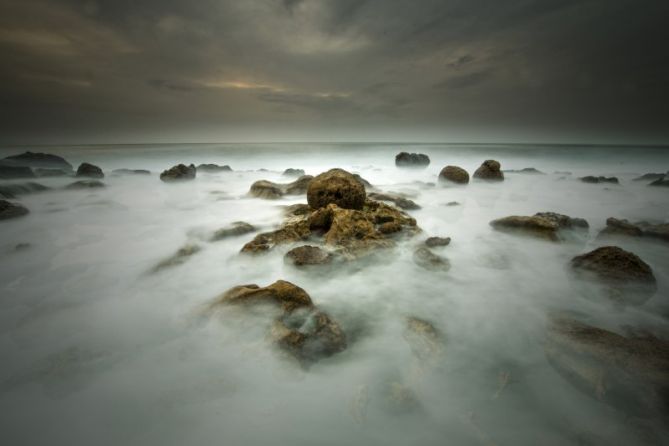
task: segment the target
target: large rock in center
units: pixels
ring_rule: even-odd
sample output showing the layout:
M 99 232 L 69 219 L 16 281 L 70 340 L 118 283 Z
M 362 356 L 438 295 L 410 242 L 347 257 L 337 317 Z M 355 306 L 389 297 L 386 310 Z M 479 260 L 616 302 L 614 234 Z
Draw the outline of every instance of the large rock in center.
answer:
M 339 208 L 361 210 L 365 204 L 366 194 L 364 185 L 350 173 L 344 170 L 336 168 L 328 171 L 317 176 L 311 181 L 307 190 L 307 199 L 309 206 L 313 209 L 317 209 L 325 207 L 330 204 L 336 204 Z

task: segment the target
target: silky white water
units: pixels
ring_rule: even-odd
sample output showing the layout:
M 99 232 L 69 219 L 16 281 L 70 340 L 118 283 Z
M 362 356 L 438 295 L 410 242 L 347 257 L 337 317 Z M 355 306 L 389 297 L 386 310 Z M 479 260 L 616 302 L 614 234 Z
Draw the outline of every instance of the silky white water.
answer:
M 53 189 L 17 198 L 31 213 L 26 217 L 0 222 L 0 429 L 4 444 L 133 445 L 378 445 L 469 445 L 658 444 L 669 441 L 669 431 L 659 417 L 640 421 L 577 390 L 549 365 L 542 348 L 547 310 L 562 309 L 581 313 L 591 324 L 622 333 L 630 325 L 669 338 L 669 244 L 655 239 L 614 238 L 613 243 L 638 255 L 651 266 L 659 284 L 657 294 L 643 306 L 620 308 L 600 299 L 598 287 L 574 280 L 567 268 L 570 258 L 606 243 L 595 238 L 608 217 L 669 222 L 669 193 L 632 179 L 645 172 L 667 172 L 669 151 L 654 148 L 332 144 L 53 147 L 30 149 L 62 155 L 75 166 L 86 160 L 104 169 L 106 189 L 62 190 L 72 178 L 43 178 L 35 180 Z M 245 256 L 238 252 L 256 233 L 209 243 L 212 232 L 241 219 L 265 231 L 282 223 L 282 205 L 307 202 L 303 195 L 269 201 L 246 196 L 251 183 L 259 179 L 290 183 L 280 172 L 291 166 L 315 175 L 335 166 L 357 173 L 383 191 L 405 193 L 423 208 L 410 212 L 423 232 L 380 257 L 326 274 L 298 270 L 283 263 L 283 255 L 294 245 L 280 246 L 265 255 Z M 211 319 L 199 318 L 201 308 L 231 286 L 254 283 L 265 287 L 280 278 L 304 288 L 316 304 L 338 320 L 349 338 L 347 350 L 304 369 L 283 357 L 266 339 L 267 319 L 234 311 Z M 590 224 L 589 234 L 559 244 L 492 230 L 489 221 L 509 215 L 531 215 L 544 210 L 585 218 Z M 406 315 L 428 320 L 446 335 L 445 353 L 434 368 L 420 369 L 402 335 Z M 486 159 L 500 160 L 503 170 L 536 167 L 547 175 L 506 174 L 504 183 L 473 182 L 463 187 L 445 187 L 436 182 L 440 169 L 451 163 L 472 172 Z M 433 250 L 452 262 L 448 273 L 423 270 L 412 261 L 413 250 L 428 236 L 451 236 L 451 245 Z M 169 185 L 160 181 L 157 174 L 177 163 L 229 163 L 233 173 L 198 173 L 196 180 Z M 427 169 L 397 169 L 393 156 L 401 151 L 428 153 L 432 161 Z M 179 265 L 153 273 L 152 268 L 188 243 L 203 249 Z M 393 382 L 411 390 L 415 404 L 408 410 L 399 410 L 387 399 Z M 620 184 L 584 184 L 576 178 L 586 175 L 618 176 Z M 115 168 L 150 169 L 151 176 L 111 176 Z M 23 152 L 24 148 L 4 148 L 0 157 Z

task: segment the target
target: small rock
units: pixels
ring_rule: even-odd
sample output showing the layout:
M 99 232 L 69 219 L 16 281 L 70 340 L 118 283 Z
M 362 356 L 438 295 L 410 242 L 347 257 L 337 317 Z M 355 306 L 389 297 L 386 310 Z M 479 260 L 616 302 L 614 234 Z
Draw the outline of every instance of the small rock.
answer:
M 412 153 L 402 152 L 397 154 L 395 158 L 395 163 L 397 167 L 419 167 L 423 168 L 428 166 L 430 164 L 430 160 L 428 156 L 424 154 L 416 153 Z
M 541 175 L 545 175 L 545 173 L 537 169 L 532 167 L 528 167 L 528 168 L 519 169 L 515 170 L 514 169 L 508 170 L 504 170 L 504 173 L 511 173 L 528 174 Z
M 201 164 L 197 166 L 196 170 L 199 171 L 210 173 L 225 172 L 232 172 L 232 168 L 228 165 L 206 164 Z
M 432 362 L 438 358 L 443 352 L 444 348 L 444 335 L 438 330 L 428 321 L 415 317 L 407 317 L 405 330 L 403 336 L 409 345 L 413 354 L 422 362 Z
M 283 195 L 283 191 L 280 185 L 266 180 L 260 180 L 252 183 L 249 193 L 253 196 L 258 198 L 269 199 L 280 199 Z
M 209 240 L 213 242 L 222 240 L 226 238 L 239 236 L 255 231 L 256 229 L 255 227 L 248 223 L 240 221 L 232 223 L 230 226 L 217 230 Z
M 465 184 L 469 183 L 469 175 L 467 171 L 461 167 L 449 165 L 443 168 L 440 173 L 438 178 L 440 181 L 444 181 L 451 182 L 459 184 Z
M 30 248 L 31 248 L 32 245 L 31 244 L 26 242 L 21 242 L 23 243 L 19 243 L 14 246 L 14 251 L 18 252 L 26 250 Z
M 282 175 L 287 176 L 292 176 L 297 177 L 304 176 L 306 172 L 302 169 L 288 168 L 286 169 L 285 169 Z
M 451 241 L 451 237 L 430 237 L 425 241 L 425 245 L 429 247 L 434 247 L 445 246 L 449 245 Z
M 15 218 L 27 215 L 29 213 L 28 209 L 21 205 L 17 204 L 4 200 L 0 200 L 0 220 L 3 220 Z
M 366 198 L 366 193 L 364 185 L 351 174 L 341 169 L 332 169 L 315 177 L 309 184 L 307 191 L 307 199 L 308 203 L 312 209 L 316 209 L 323 208 L 330 204 L 336 204 L 338 207 L 346 209 L 355 209 L 359 210 L 363 208 Z
M 152 173 L 148 170 L 142 169 L 132 169 L 122 168 L 120 169 L 115 169 L 112 171 L 112 175 L 149 175 Z
M 193 163 L 188 166 L 183 164 L 179 164 L 167 170 L 163 171 L 160 175 L 160 179 L 165 182 L 177 181 L 186 180 L 192 180 L 196 178 L 196 168 Z
M 534 216 L 510 216 L 491 221 L 489 225 L 498 230 L 514 231 L 521 232 L 549 240 L 554 241 L 558 241 L 557 232 L 559 225 L 545 218 Z
M 157 265 L 153 268 L 153 272 L 157 272 L 161 270 L 166 268 L 180 265 L 184 263 L 188 258 L 197 253 L 202 249 L 198 246 L 189 244 L 179 249 L 175 254 L 168 258 L 162 261 Z
M 581 228 L 588 228 L 589 226 L 588 222 L 582 218 L 576 218 L 570 217 L 566 215 L 553 212 L 540 212 L 535 214 L 535 217 L 540 217 L 548 220 L 558 225 L 558 227 L 562 229 Z
M 419 247 L 414 253 L 413 258 L 415 263 L 422 268 L 433 271 L 448 271 L 450 268 L 450 262 L 445 258 L 434 253 L 426 247 Z
M 106 187 L 104 183 L 100 181 L 96 180 L 79 180 L 68 185 L 64 188 L 74 190 L 79 189 L 83 189 L 102 188 Z
M 663 178 L 659 179 L 658 179 L 650 183 L 649 186 L 660 187 L 669 187 L 669 179 Z
M 452 201 L 445 204 L 445 206 L 451 207 L 456 206 L 460 206 L 461 204 L 459 202 L 455 201 Z
M 333 259 L 333 255 L 329 252 L 316 246 L 304 245 L 290 250 L 284 257 L 284 261 L 295 266 L 322 265 L 331 263 Z
M 102 170 L 97 166 L 83 162 L 78 168 L 76 173 L 76 177 L 82 177 L 93 178 L 97 179 L 104 178 L 104 174 Z
M 491 181 L 504 181 L 504 173 L 500 170 L 501 166 L 499 162 L 494 160 L 485 160 L 482 164 L 475 172 L 473 176 L 474 178 Z
M 666 176 L 666 173 L 647 173 L 645 174 L 633 179 L 633 181 L 652 181 L 662 179 Z
M 630 223 L 626 220 L 621 220 L 611 217 L 606 220 L 607 227 L 598 233 L 600 236 L 613 235 L 624 235 L 629 236 L 640 237 L 643 235 L 643 231 L 637 226 Z
M 382 201 L 388 201 L 393 203 L 397 206 L 402 209 L 409 210 L 416 210 L 422 208 L 413 201 L 397 194 L 379 193 L 372 192 L 368 194 L 368 198 L 375 200 Z
M 71 174 L 62 169 L 40 168 L 36 168 L 34 171 L 38 177 L 59 177 L 68 176 Z
M 591 176 L 587 176 L 580 178 L 580 180 L 585 183 L 590 183 L 594 184 L 599 183 L 606 183 L 619 184 L 619 182 L 618 178 L 614 177 L 610 177 L 598 176 L 599 177 Z

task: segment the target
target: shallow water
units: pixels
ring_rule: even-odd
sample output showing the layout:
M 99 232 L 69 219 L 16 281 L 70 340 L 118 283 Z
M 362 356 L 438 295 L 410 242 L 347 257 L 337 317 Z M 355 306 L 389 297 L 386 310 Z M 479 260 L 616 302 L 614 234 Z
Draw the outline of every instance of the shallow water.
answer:
M 592 324 L 620 332 L 629 324 L 669 338 L 669 245 L 657 240 L 618 238 L 614 243 L 639 255 L 652 267 L 659 284 L 657 294 L 642 307 L 619 308 L 600 298 L 600 288 L 574 280 L 566 268 L 571 257 L 607 243 L 595 238 L 608 217 L 669 222 L 669 197 L 666 190 L 631 181 L 636 175 L 669 170 L 669 151 L 651 148 L 418 145 L 274 145 L 201 145 L 56 147 L 39 150 L 63 155 L 75 166 L 84 160 L 100 166 L 107 173 L 105 190 L 58 190 L 73 180 L 62 178 L 37 179 L 54 190 L 19 197 L 31 213 L 25 218 L 0 222 L 0 356 L 0 429 L 11 444 L 188 444 L 192 445 L 317 444 L 500 444 L 659 444 L 669 441 L 669 432 L 659 417 L 641 421 L 585 395 L 560 376 L 548 363 L 542 348 L 546 311 L 561 309 L 579 312 Z M 290 182 L 280 174 L 287 167 L 300 168 L 313 175 L 336 166 L 358 173 L 381 190 L 408 193 L 423 209 L 410 212 L 424 232 L 381 257 L 327 275 L 299 271 L 283 263 L 284 245 L 263 256 L 240 256 L 239 251 L 254 233 L 213 243 L 206 240 L 215 230 L 242 219 L 266 231 L 282 222 L 281 206 L 307 201 L 303 196 L 270 201 L 245 196 L 251 184 L 257 179 Z M 278 279 L 288 280 L 305 289 L 316 303 L 339 321 L 349 336 L 349 349 L 303 370 L 265 342 L 266 319 L 230 311 L 205 321 L 199 316 L 202 307 L 231 286 L 250 283 L 266 286 Z M 508 215 L 527 215 L 549 210 L 589 220 L 589 233 L 560 244 L 493 231 L 488 221 Z M 402 335 L 406 315 L 428 319 L 447 336 L 444 354 L 433 368 L 420 367 Z M 472 173 L 483 159 L 499 159 L 503 169 L 537 168 L 548 175 L 507 174 L 503 184 L 473 182 L 464 187 L 433 186 L 443 165 L 459 165 Z M 449 259 L 453 267 L 446 274 L 421 269 L 413 263 L 412 252 L 426 237 L 451 236 L 451 245 L 434 250 Z M 199 174 L 194 182 L 163 184 L 157 174 L 177 162 L 230 164 L 234 173 Z M 396 169 L 393 156 L 401 150 L 426 152 L 433 162 L 425 170 Z M 181 265 L 151 273 L 154 266 L 190 242 L 203 248 Z M 621 185 L 580 183 L 578 176 L 591 175 L 618 176 Z M 110 176 L 114 168 L 150 169 L 152 176 Z M 395 402 L 392 389 L 402 388 L 414 398 Z M 24 151 L 5 147 L 0 157 Z M 17 243 L 31 243 L 27 249 L 15 251 Z

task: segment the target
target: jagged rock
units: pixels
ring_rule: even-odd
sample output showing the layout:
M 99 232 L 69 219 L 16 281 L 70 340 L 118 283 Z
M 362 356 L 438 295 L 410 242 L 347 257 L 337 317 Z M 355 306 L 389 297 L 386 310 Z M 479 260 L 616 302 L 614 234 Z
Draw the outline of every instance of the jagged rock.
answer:
M 504 173 L 500 170 L 501 166 L 499 162 L 495 160 L 485 160 L 482 164 L 474 173 L 473 177 L 479 179 L 491 181 L 500 181 L 504 180 Z
M 64 188 L 73 190 L 78 189 L 85 189 L 102 188 L 106 187 L 104 183 L 100 181 L 96 180 L 79 180 L 68 185 Z
M 113 175 L 149 175 L 152 173 L 148 170 L 142 169 L 132 169 L 122 168 L 120 169 L 114 169 L 112 172 Z
M 669 187 L 669 179 L 663 178 L 659 179 L 658 179 L 650 183 L 649 186 L 660 187 Z
M 669 343 L 652 335 L 625 337 L 619 334 L 580 322 L 566 315 L 557 314 L 549 317 L 544 348 L 547 359 L 560 375 L 577 389 L 599 401 L 614 407 L 630 415 L 644 417 L 666 417 L 669 406 Z
M 655 294 L 657 288 L 656 280 L 651 267 L 636 255 L 615 246 L 605 246 L 579 256 L 574 257 L 570 263 L 573 270 L 580 273 L 583 277 L 594 279 L 605 284 L 609 287 L 609 294 L 612 299 L 625 304 L 638 305 L 642 304 Z
M 428 166 L 430 164 L 430 160 L 428 156 L 424 154 L 416 153 L 401 152 L 395 156 L 395 163 L 397 167 L 419 167 L 423 168 Z
M 459 184 L 465 184 L 469 183 L 469 175 L 467 171 L 461 167 L 449 165 L 443 168 L 439 174 L 438 179 L 443 182 L 444 181 L 451 182 Z
M 541 175 L 545 175 L 545 173 L 537 169 L 532 167 L 527 167 L 529 168 L 504 170 L 503 172 L 506 173 L 511 173 L 528 174 Z
M 421 208 L 420 206 L 411 200 L 397 194 L 379 193 L 373 192 L 366 195 L 371 199 L 381 201 L 388 201 L 393 203 L 397 206 L 402 209 L 409 210 L 416 210 Z
M 31 178 L 35 178 L 35 175 L 31 168 L 23 166 L 0 165 L 0 179 L 10 179 Z
M 296 204 L 285 207 L 284 211 L 284 215 L 293 217 L 297 216 L 301 216 L 309 214 L 312 211 L 309 205 L 300 203 L 301 204 Z
M 210 241 L 219 241 L 230 237 L 234 237 L 246 234 L 254 231 L 257 229 L 249 223 L 238 221 L 234 222 L 229 226 L 218 230 L 211 236 Z
M 652 181 L 662 179 L 668 174 L 665 173 L 647 173 L 645 174 L 633 179 L 633 181 Z
M 282 175 L 287 176 L 293 176 L 297 177 L 304 176 L 306 172 L 302 169 L 288 168 L 286 169 L 285 169 Z
M 364 185 L 351 174 L 341 169 L 332 169 L 315 177 L 310 183 L 307 190 L 307 200 L 310 207 L 314 210 L 325 207 L 330 204 L 336 204 L 339 208 L 361 210 L 365 203 L 366 194 Z
M 0 200 L 0 220 L 3 220 L 15 218 L 27 215 L 30 211 L 28 209 L 21 205 L 4 200 Z
M 69 171 L 61 170 L 63 169 L 40 168 L 36 168 L 34 171 L 37 177 L 61 177 L 70 175 Z
M 304 194 L 313 178 L 312 176 L 304 175 L 291 183 L 285 184 L 280 184 L 265 180 L 260 180 L 253 183 L 249 192 L 252 196 L 267 199 L 276 199 L 280 198 L 284 195 L 297 195 Z
M 420 247 L 415 250 L 413 257 L 415 263 L 422 268 L 433 271 L 448 271 L 450 268 L 450 262 L 445 258 L 434 253 L 428 247 Z
M 228 165 L 206 164 L 201 164 L 197 166 L 196 170 L 199 171 L 211 173 L 222 172 L 231 172 L 232 170 L 230 166 Z
M 543 217 L 531 216 L 510 216 L 490 221 L 490 225 L 497 230 L 504 230 L 514 232 L 520 232 L 553 241 L 558 241 L 557 232 L 559 228 L 558 224 Z
M 292 222 L 274 231 L 259 234 L 251 241 L 245 244 L 241 250 L 242 253 L 260 253 L 270 250 L 278 244 L 282 244 L 305 240 L 309 238 L 311 232 L 308 221 L 303 219 L 296 222 Z
M 196 178 L 196 168 L 194 164 L 187 166 L 183 164 L 179 164 L 167 170 L 163 171 L 160 175 L 160 179 L 165 182 L 177 181 L 186 180 L 192 180 Z
M 217 298 L 213 305 L 226 304 L 242 304 L 246 305 L 251 304 L 259 304 L 266 303 L 275 304 L 281 307 L 283 311 L 289 313 L 301 308 L 313 308 L 313 303 L 307 292 L 303 289 L 287 281 L 279 280 L 266 287 L 260 287 L 254 284 L 237 286 L 230 289 Z
M 87 163 L 82 163 L 78 168 L 76 173 L 76 177 L 84 177 L 97 179 L 104 178 L 104 174 L 102 170 L 97 166 Z
M 375 189 L 373 185 L 368 181 L 356 173 L 353 174 L 353 177 L 362 183 L 366 191 L 367 190 L 373 190 Z
M 333 254 L 321 248 L 315 246 L 305 245 L 289 250 L 284 257 L 285 262 L 295 266 L 322 265 L 331 263 L 333 259 Z
M 450 237 L 430 237 L 425 241 L 425 245 L 429 247 L 434 247 L 445 246 L 449 245 L 451 241 Z
M 560 229 L 583 228 L 588 228 L 589 226 L 588 222 L 582 218 L 573 218 L 566 215 L 552 212 L 540 212 L 535 214 L 535 217 L 540 217 L 548 220 L 557 224 Z
M 175 254 L 159 263 L 153 268 L 153 272 L 157 272 L 166 268 L 177 266 L 183 264 L 188 258 L 197 253 L 201 251 L 200 247 L 196 245 L 188 244 L 178 250 Z
M 619 184 L 619 182 L 618 178 L 614 177 L 610 177 L 598 176 L 599 177 L 591 176 L 587 176 L 580 178 L 580 180 L 585 183 L 594 183 L 592 184 L 601 183 L 606 183 Z
M 6 198 L 13 198 L 18 195 L 28 194 L 38 192 L 49 190 L 49 188 L 41 184 L 33 182 L 26 182 L 28 183 L 14 184 L 10 184 L 0 185 L 0 196 L 4 196 Z
M 4 165 L 23 166 L 33 168 L 60 169 L 68 172 L 72 172 L 74 167 L 63 158 L 56 155 L 41 153 L 28 152 L 22 154 L 10 156 L 0 160 L 0 164 Z
M 428 321 L 415 317 L 407 317 L 406 321 L 406 325 L 403 336 L 409 345 L 413 354 L 422 362 L 434 362 L 439 356 L 443 354 L 445 341 L 443 334 L 438 330 Z

